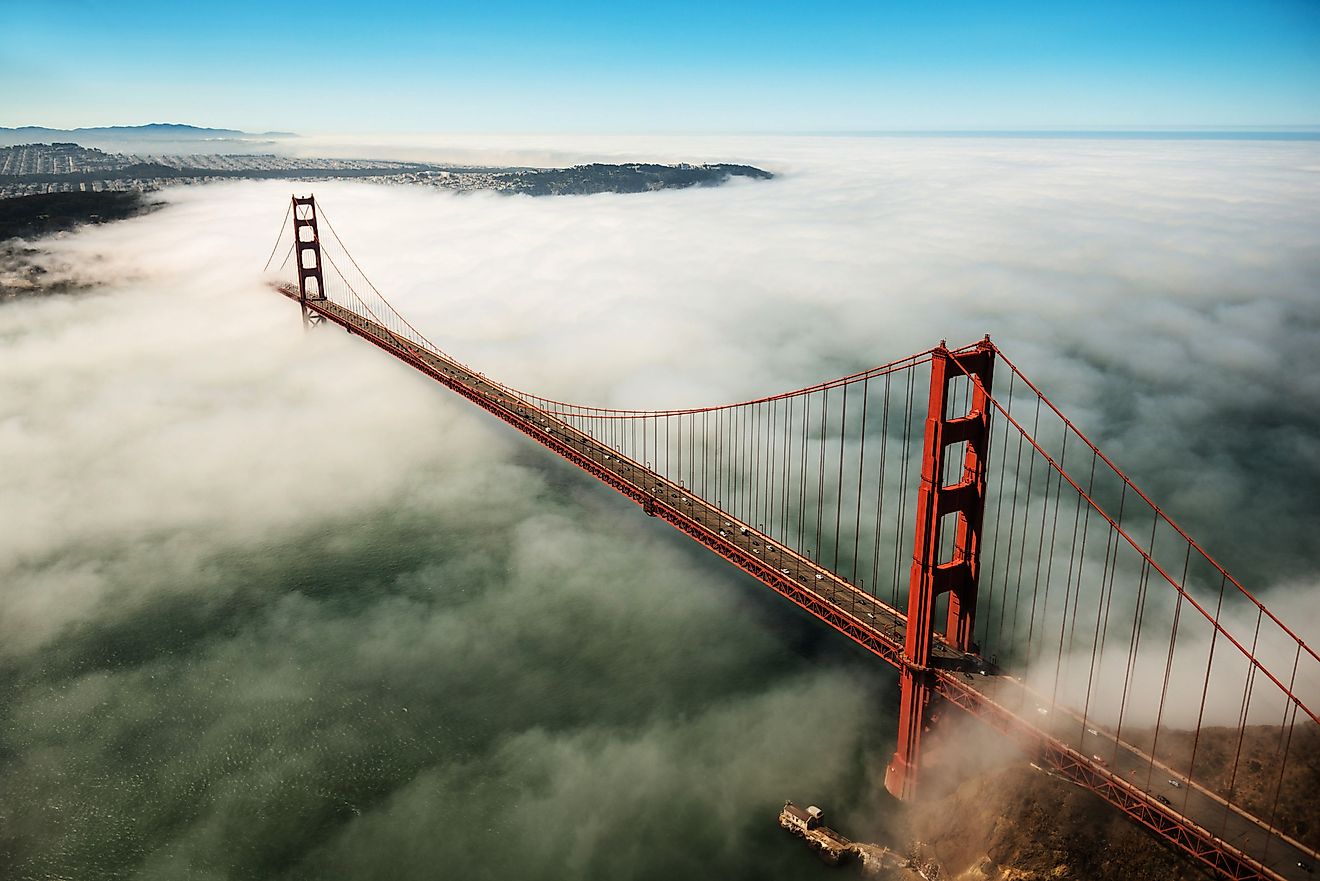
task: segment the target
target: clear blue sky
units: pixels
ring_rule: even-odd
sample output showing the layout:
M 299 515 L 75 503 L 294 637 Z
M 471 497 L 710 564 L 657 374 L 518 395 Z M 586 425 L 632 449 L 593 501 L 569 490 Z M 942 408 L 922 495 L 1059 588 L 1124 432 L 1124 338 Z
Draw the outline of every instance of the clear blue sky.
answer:
M 888 2 L 793 4 L 758 2 L 549 3 L 520 0 L 451 3 L 323 2 L 0 0 L 0 125 L 72 126 L 173 121 L 250 130 L 339 131 L 776 131 L 1066 127 L 1293 126 L 1320 124 L 1320 0 L 1153 2 Z

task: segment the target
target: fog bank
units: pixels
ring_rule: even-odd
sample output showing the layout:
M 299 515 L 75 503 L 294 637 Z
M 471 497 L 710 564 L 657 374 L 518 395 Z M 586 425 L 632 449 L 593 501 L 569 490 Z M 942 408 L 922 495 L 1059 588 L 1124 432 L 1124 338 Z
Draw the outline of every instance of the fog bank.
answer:
M 326 329 L 304 335 L 294 306 L 268 289 L 261 274 L 291 187 L 274 181 L 167 190 L 159 213 L 41 243 L 50 268 L 103 283 L 93 294 L 27 299 L 0 307 L 0 460 L 0 685 L 5 693 L 0 779 L 10 823 L 0 842 L 27 876 L 202 877 L 568 877 L 811 877 L 824 871 L 770 825 L 784 797 L 863 807 L 892 748 L 888 675 L 715 560 L 471 407 L 354 337 Z M 337 182 L 308 185 L 368 276 L 434 342 L 495 378 L 560 399 L 633 407 L 692 405 L 773 392 L 988 332 L 1104 449 L 1254 591 L 1286 586 L 1290 610 L 1313 601 L 1320 439 L 1320 146 L 1304 143 L 931 141 L 874 139 L 573 139 L 405 143 L 410 158 L 465 154 L 512 165 L 617 159 L 747 162 L 777 172 L 776 181 L 637 195 L 531 199 Z

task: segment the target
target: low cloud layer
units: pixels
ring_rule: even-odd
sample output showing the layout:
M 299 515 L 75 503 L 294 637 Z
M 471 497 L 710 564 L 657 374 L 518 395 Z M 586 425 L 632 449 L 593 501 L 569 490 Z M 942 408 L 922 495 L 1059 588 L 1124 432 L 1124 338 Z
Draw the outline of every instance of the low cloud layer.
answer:
M 265 288 L 259 270 L 274 240 L 290 186 L 271 182 L 168 191 L 163 211 L 48 243 L 50 265 L 107 283 L 95 294 L 13 302 L 0 309 L 0 458 L 0 679 L 7 693 L 0 781 L 9 827 L 2 846 L 28 876 L 101 873 L 127 877 L 434 877 L 543 877 L 806 876 L 818 870 L 769 827 L 779 798 L 860 800 L 888 756 L 887 677 L 824 639 L 776 601 L 459 400 L 342 332 L 301 333 L 295 307 Z M 443 159 L 456 148 L 514 163 L 628 158 L 744 161 L 776 171 L 776 181 L 642 195 L 530 199 L 329 182 L 311 187 L 366 273 L 435 342 L 496 378 L 558 398 L 619 406 L 689 405 L 768 393 L 987 331 L 1104 448 L 1253 589 L 1270 590 L 1313 580 L 1320 353 L 1320 152 L 1311 144 L 803 139 L 413 144 L 414 158 Z

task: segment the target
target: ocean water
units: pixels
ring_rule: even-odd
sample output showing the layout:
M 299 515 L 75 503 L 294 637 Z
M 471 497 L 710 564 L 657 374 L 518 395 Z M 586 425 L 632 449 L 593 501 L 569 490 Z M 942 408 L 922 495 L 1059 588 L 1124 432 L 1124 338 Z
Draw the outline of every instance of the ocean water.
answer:
M 14 877 L 437 878 L 814 877 L 818 864 L 773 822 L 785 797 L 870 809 L 875 766 L 892 746 L 887 675 L 816 628 L 764 590 L 559 466 L 527 463 L 549 477 L 532 479 L 518 503 L 466 517 L 461 507 L 402 504 L 335 520 L 309 518 L 306 528 L 276 540 L 217 549 L 185 575 L 126 567 L 115 575 L 151 592 L 128 613 L 82 621 L 41 653 L 4 661 L 6 858 Z

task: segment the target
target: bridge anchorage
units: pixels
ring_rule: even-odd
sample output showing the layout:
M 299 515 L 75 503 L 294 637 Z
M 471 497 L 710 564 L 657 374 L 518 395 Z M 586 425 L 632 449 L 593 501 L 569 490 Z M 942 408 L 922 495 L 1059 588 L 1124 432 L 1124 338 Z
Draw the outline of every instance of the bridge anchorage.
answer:
M 1165 514 L 988 339 L 953 349 L 945 343 L 874 368 L 799 389 L 730 404 L 663 410 L 626 410 L 567 403 L 499 383 L 444 352 L 403 317 L 364 275 L 311 196 L 292 200 L 271 258 L 285 252 L 276 289 L 300 304 L 306 323 L 333 322 L 442 384 L 633 501 L 898 670 L 898 742 L 884 784 L 899 799 L 919 796 L 923 771 L 922 741 L 936 704 L 960 709 L 1011 741 L 1041 767 L 1095 793 L 1164 841 L 1226 879 L 1304 879 L 1319 862 L 1320 828 L 1307 817 L 1318 790 L 1320 657 Z

